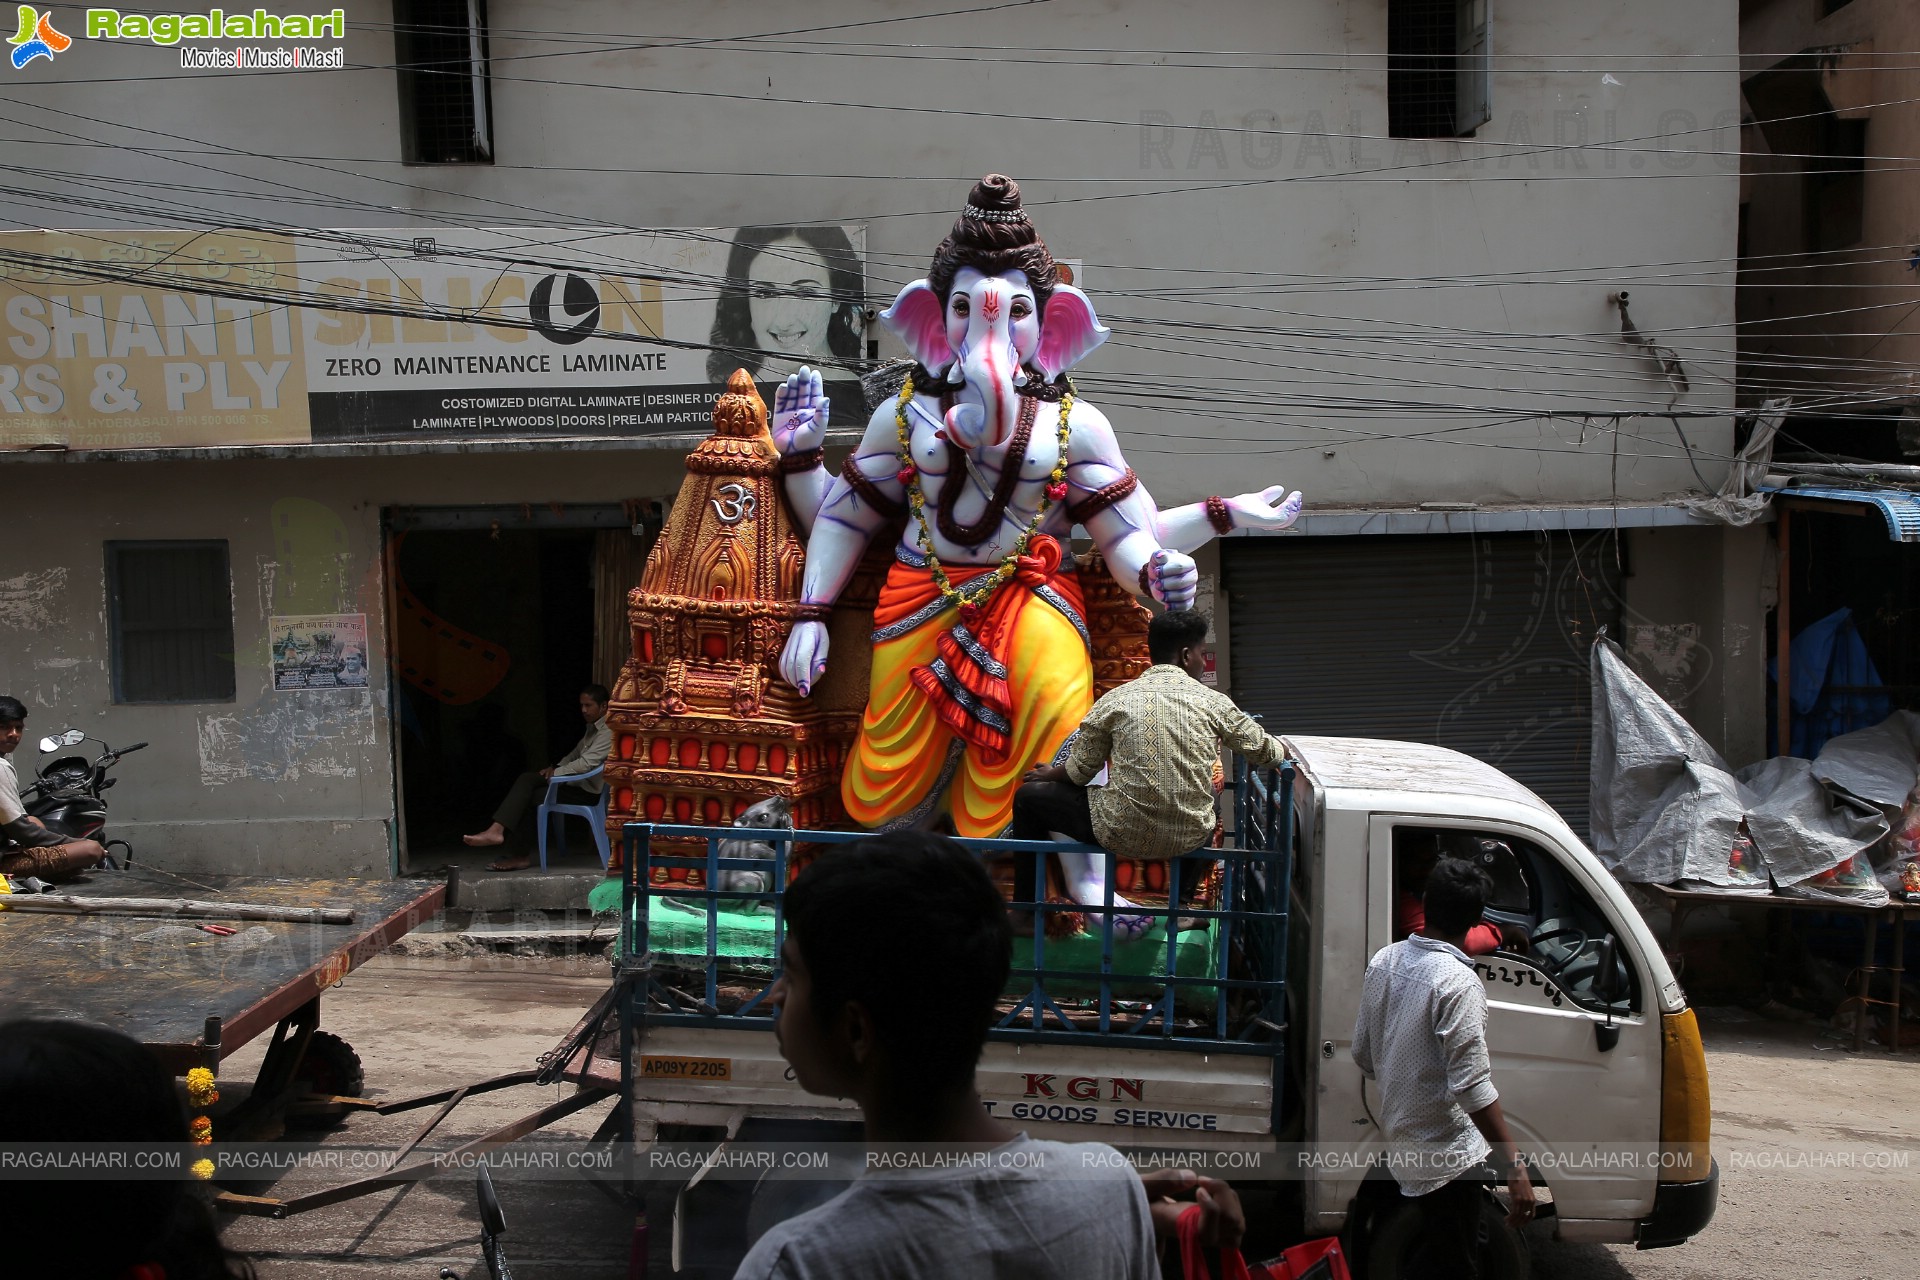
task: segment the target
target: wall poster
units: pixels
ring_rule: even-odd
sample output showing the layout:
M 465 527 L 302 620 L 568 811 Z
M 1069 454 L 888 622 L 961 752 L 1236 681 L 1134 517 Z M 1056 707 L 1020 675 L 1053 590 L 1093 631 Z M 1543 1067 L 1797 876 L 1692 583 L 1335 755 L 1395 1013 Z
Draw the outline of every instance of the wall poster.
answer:
M 369 687 L 369 671 L 366 614 L 283 615 L 269 617 L 269 630 L 273 660 L 273 678 L 275 691 L 343 688 L 364 689 Z

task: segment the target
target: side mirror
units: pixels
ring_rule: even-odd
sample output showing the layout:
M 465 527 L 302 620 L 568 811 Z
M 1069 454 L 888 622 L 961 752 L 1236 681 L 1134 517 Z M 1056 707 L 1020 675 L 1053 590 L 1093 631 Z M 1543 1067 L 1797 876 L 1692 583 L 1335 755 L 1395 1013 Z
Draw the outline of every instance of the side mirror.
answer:
M 1616 963 L 1616 938 L 1610 934 L 1601 939 L 1598 956 L 1598 968 L 1595 985 L 1595 992 L 1609 1007 L 1614 1003 L 1619 993 L 1618 970 Z
M 1621 1029 L 1613 1023 L 1613 1008 L 1617 989 L 1615 961 L 1616 941 L 1613 935 L 1608 934 L 1600 942 L 1598 953 L 1599 966 L 1595 979 L 1595 992 L 1606 1005 L 1606 1021 L 1595 1027 L 1597 1049 L 1603 1052 L 1611 1051 L 1618 1043 Z
M 482 1253 L 490 1280 L 511 1280 L 510 1268 L 500 1244 L 500 1238 L 507 1232 L 506 1223 L 487 1166 L 483 1163 L 479 1168 L 476 1188 L 481 1230 Z
M 77 745 L 85 739 L 84 731 L 76 729 L 69 729 L 59 734 L 41 738 L 39 748 L 42 753 L 50 753 L 63 747 Z

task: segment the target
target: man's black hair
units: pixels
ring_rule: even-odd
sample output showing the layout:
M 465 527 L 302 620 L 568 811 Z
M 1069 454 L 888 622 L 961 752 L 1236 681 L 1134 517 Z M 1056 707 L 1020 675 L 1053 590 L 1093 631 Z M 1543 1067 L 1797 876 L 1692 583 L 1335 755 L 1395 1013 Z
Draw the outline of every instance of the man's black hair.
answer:
M 811 1004 L 823 1026 L 830 1026 L 848 1002 L 858 1002 L 870 1017 L 898 1080 L 935 1092 L 969 1086 L 1011 965 L 1011 934 L 1003 899 L 979 861 L 951 839 L 925 832 L 895 832 L 826 852 L 795 879 L 785 894 L 786 921 L 811 979 Z
M 0 695 L 0 725 L 23 723 L 28 715 L 27 709 L 21 701 L 11 696 Z
M 1463 934 L 1481 921 L 1492 890 L 1491 879 L 1481 867 L 1462 859 L 1447 857 L 1435 864 L 1427 879 L 1424 897 L 1425 924 L 1427 936 Z
M 1148 644 L 1151 661 L 1156 664 L 1176 664 L 1181 651 L 1203 643 L 1209 626 L 1203 615 L 1193 611 L 1169 611 L 1155 616 L 1150 622 L 1148 630 Z
M 580 693 L 591 696 L 596 703 L 604 706 L 610 702 L 610 693 L 606 686 L 598 683 L 590 683 L 582 687 Z
M 187 1123 L 172 1077 L 144 1046 L 119 1031 L 68 1020 L 27 1019 L 0 1023 L 0 1095 L 9 1101 L 0 1111 L 0 1143 L 23 1148 L 58 1143 L 142 1144 L 181 1149 L 190 1141 Z M 137 1264 L 150 1263 L 172 1280 L 231 1280 L 254 1272 L 223 1247 L 204 1204 L 185 1181 L 157 1178 L 91 1182 L 23 1179 L 8 1182 L 5 1201 L 11 1219 L 32 1229 L 14 1231 L 4 1247 L 9 1274 L 96 1280 L 123 1277 Z

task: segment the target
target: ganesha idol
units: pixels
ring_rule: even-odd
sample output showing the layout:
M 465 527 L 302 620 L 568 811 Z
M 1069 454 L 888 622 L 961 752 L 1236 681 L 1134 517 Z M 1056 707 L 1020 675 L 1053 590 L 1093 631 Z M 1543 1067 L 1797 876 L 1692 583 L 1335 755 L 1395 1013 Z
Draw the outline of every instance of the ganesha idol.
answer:
M 841 782 L 844 808 L 863 827 L 886 828 L 931 822 L 944 811 L 960 836 L 995 837 L 1009 826 L 1014 793 L 1029 768 L 1062 758 L 1068 740 L 1091 706 L 1093 682 L 1083 591 L 1064 545 L 1073 526 L 1083 526 L 1121 586 L 1170 609 L 1190 608 L 1198 581 L 1191 551 L 1236 528 L 1280 529 L 1298 517 L 1302 499 L 1279 488 L 1162 511 L 1128 466 L 1105 415 L 1077 397 L 1066 374 L 1109 336 L 1084 292 L 1062 282 L 1010 179 L 993 174 L 977 184 L 924 279 L 908 284 L 881 317 L 917 361 L 896 399 L 877 408 L 857 449 L 836 476 L 823 468 L 821 447 L 830 411 L 816 372 L 802 369 L 777 390 L 771 426 L 791 507 L 807 534 L 801 612 L 782 654 L 779 672 L 804 696 L 819 683 L 830 659 L 825 619 L 877 532 L 902 528 L 873 620 L 869 701 Z M 1062 858 L 1069 893 L 1084 905 L 1102 900 L 1103 859 Z

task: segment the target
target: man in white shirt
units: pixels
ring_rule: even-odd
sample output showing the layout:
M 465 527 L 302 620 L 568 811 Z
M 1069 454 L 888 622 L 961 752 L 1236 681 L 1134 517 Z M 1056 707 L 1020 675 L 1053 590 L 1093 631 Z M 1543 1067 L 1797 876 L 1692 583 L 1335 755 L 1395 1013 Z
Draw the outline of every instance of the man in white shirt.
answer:
M 0 695 L 0 874 L 16 877 L 32 876 L 54 882 L 72 878 L 104 859 L 104 847 L 91 839 L 72 839 L 53 831 L 25 812 L 11 756 L 23 738 L 27 709 L 18 699 Z
M 771 1228 L 752 1246 L 735 1280 L 908 1277 L 1150 1280 L 1159 1275 L 1147 1192 L 1125 1159 L 1109 1146 L 1036 1141 L 989 1116 L 975 1085 L 975 1069 L 1011 966 L 1011 937 L 1003 901 L 985 870 L 957 844 L 928 833 L 899 831 L 825 853 L 786 890 L 783 971 L 769 996 L 778 1009 L 775 1036 L 798 1084 L 810 1094 L 853 1099 L 861 1109 L 869 1152 L 866 1168 L 850 1188 L 825 1204 Z
M 569 754 L 553 766 L 520 774 L 496 812 L 490 825 L 479 833 L 462 836 L 463 842 L 470 847 L 500 846 L 514 830 L 522 828 L 537 795 L 543 796 L 552 777 L 586 774 L 603 765 L 611 750 L 613 737 L 607 717 L 610 695 L 605 686 L 595 683 L 582 688 L 578 699 L 580 713 L 588 728 Z M 594 805 L 606 786 L 604 774 L 574 783 L 562 783 L 557 798 L 559 803 L 574 805 Z M 489 871 L 510 871 L 524 869 L 532 864 L 524 851 L 489 864 Z
M 1424 930 L 1379 951 L 1367 967 L 1352 1048 L 1355 1063 L 1378 1084 L 1382 1126 L 1394 1157 L 1392 1172 L 1422 1223 L 1418 1244 L 1400 1275 L 1472 1280 L 1479 1274 L 1479 1232 L 1484 1183 L 1474 1175 L 1491 1151 L 1507 1179 L 1512 1204 L 1508 1220 L 1516 1229 L 1532 1219 L 1536 1200 L 1524 1164 L 1509 1134 L 1493 1083 L 1485 1029 L 1487 1008 L 1484 987 L 1465 951 L 1468 931 L 1480 922 L 1492 886 L 1484 870 L 1458 859 L 1442 859 L 1427 877 Z

